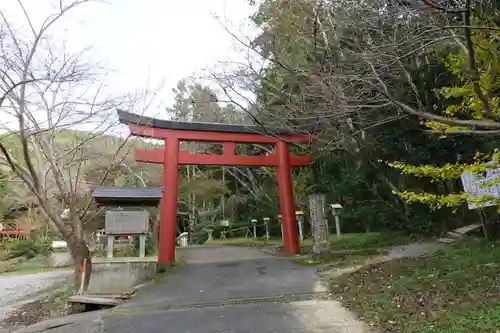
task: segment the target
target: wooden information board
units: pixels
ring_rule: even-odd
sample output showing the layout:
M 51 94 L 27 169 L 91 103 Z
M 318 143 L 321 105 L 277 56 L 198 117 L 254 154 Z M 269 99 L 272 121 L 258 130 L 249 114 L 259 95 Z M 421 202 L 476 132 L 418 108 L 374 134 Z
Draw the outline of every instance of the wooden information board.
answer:
M 149 216 L 148 212 L 136 211 L 107 211 L 105 219 L 105 231 L 109 234 L 124 235 L 143 234 L 148 232 L 149 228 L 148 222 Z

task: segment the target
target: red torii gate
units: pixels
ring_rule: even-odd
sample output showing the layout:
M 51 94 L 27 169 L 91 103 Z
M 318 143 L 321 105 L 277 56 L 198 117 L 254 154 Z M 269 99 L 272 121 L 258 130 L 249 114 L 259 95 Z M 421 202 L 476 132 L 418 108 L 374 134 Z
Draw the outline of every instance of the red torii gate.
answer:
M 118 110 L 119 122 L 128 125 L 132 135 L 142 137 L 160 139 L 164 140 L 164 149 L 138 150 L 134 152 L 135 160 L 150 163 L 159 163 L 164 165 L 163 186 L 163 194 L 161 206 L 158 258 L 158 263 L 171 263 L 175 261 L 175 249 L 176 227 L 178 180 L 178 165 L 185 165 L 258 166 L 276 166 L 279 190 L 280 208 L 283 226 L 284 248 L 288 253 L 299 253 L 300 249 L 298 240 L 291 173 L 290 167 L 311 165 L 313 159 L 309 156 L 297 156 L 288 152 L 288 142 L 296 143 L 307 142 L 311 139 L 310 135 L 294 135 L 285 131 L 273 131 L 274 136 L 268 136 L 266 130 L 258 126 L 234 125 L 228 124 L 180 122 L 163 120 L 146 117 L 124 111 Z M 192 154 L 186 150 L 179 151 L 180 141 L 205 142 L 219 142 L 223 144 L 223 155 Z M 264 144 L 275 144 L 275 154 L 264 156 L 241 156 L 235 154 L 235 143 Z

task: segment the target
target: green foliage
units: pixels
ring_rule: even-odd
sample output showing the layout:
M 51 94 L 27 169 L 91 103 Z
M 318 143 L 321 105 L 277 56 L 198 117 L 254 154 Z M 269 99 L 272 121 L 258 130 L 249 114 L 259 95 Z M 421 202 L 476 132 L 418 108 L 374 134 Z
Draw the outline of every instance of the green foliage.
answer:
M 153 241 L 151 235 L 147 235 L 145 245 L 145 252 L 146 256 L 151 256 L 155 254 L 156 250 L 156 246 Z M 135 249 L 135 253 L 139 254 L 140 243 L 140 239 L 139 236 L 134 236 L 132 241 L 132 245 Z
M 469 67 L 469 55 L 465 52 L 449 54 L 442 60 L 447 67 L 458 79 L 455 86 L 443 87 L 436 90 L 437 94 L 443 98 L 449 100 L 457 101 L 449 105 L 441 112 L 447 116 L 452 117 L 464 115 L 476 120 L 485 119 L 485 109 L 484 103 L 476 92 L 474 87 L 475 79 L 469 70 L 465 70 Z M 500 48 L 500 32 L 479 30 L 471 30 L 471 38 L 474 46 L 475 58 L 475 66 L 477 67 L 479 74 L 477 81 L 481 90 L 488 96 L 492 114 L 486 116 L 488 118 L 500 115 L 500 98 L 496 94 L 500 89 L 500 78 L 498 74 L 500 70 L 498 55 Z M 483 23 L 476 19 L 473 25 L 480 25 Z M 440 108 L 436 105 L 436 109 Z
M 365 254 L 370 254 L 379 253 L 379 250 L 384 250 L 392 246 L 406 244 L 410 241 L 410 237 L 404 233 L 394 232 L 379 233 L 375 232 L 371 233 L 352 233 L 344 234 L 339 238 L 335 235 L 330 235 L 329 239 L 331 251 L 347 251 L 351 250 L 360 252 L 361 251 Z M 269 245 L 282 245 L 282 239 L 277 237 L 267 240 L 260 238 L 255 239 L 252 237 L 230 237 L 223 241 L 217 240 L 210 241 L 210 244 L 221 244 L 226 245 L 255 247 Z M 301 243 L 302 251 L 306 253 L 312 251 L 313 239 L 307 238 Z
M 492 122 L 500 115 L 500 99 L 497 95 L 500 91 L 500 83 L 498 53 L 500 49 L 500 32 L 493 30 L 472 29 L 470 33 L 472 43 L 471 47 L 474 53 L 473 59 L 471 52 L 460 49 L 443 57 L 442 61 L 455 78 L 454 84 L 433 89 L 442 101 L 433 108 L 451 119 L 462 118 Z M 478 150 L 473 159 L 441 165 L 435 162 L 427 164 L 414 165 L 403 162 L 393 162 L 388 165 L 399 170 L 402 174 L 430 178 L 432 182 L 459 179 L 464 171 L 481 172 L 488 167 L 496 167 L 486 163 L 492 161 L 498 161 L 499 153 L 495 146 L 493 153 L 482 153 Z M 453 193 L 434 193 L 420 189 L 416 191 L 393 191 L 409 203 L 419 203 L 427 205 L 432 209 L 453 208 L 467 203 L 468 198 L 466 194 L 460 190 Z M 462 130 L 468 131 L 467 126 L 455 126 L 428 120 L 425 125 L 430 128 L 439 130 L 444 133 Z M 491 196 L 481 196 L 474 199 L 478 203 L 492 200 Z M 474 24 L 480 25 L 484 23 L 479 18 L 473 20 Z M 447 103 L 443 109 L 443 100 Z M 500 180 L 491 181 L 497 184 Z M 482 184 L 487 186 L 492 184 Z
M 402 174 L 409 175 L 422 176 L 440 180 L 456 179 L 460 179 L 461 175 L 466 169 L 471 167 L 469 165 L 457 164 L 447 164 L 441 167 L 436 167 L 429 165 L 420 165 L 416 166 L 400 162 L 392 162 L 387 164 L 396 169 L 400 170 Z
M 465 192 L 454 194 L 450 194 L 442 195 L 424 192 L 418 193 L 406 191 L 401 192 L 394 192 L 398 195 L 405 200 L 410 203 L 421 203 L 430 207 L 434 210 L 444 208 L 451 208 L 465 204 L 468 202 L 468 196 Z
M 402 233 L 394 232 L 371 232 L 373 233 L 350 234 L 344 234 L 339 240 L 336 236 L 332 236 L 330 242 L 331 249 L 353 249 L 357 250 L 378 249 L 384 249 L 389 247 L 408 243 L 410 239 L 408 236 Z
M 2 222 L 4 218 L 4 216 L 7 212 L 9 204 L 8 196 L 11 190 L 8 185 L 8 173 L 2 169 L 0 167 L 0 222 Z
M 9 258 L 23 257 L 27 259 L 33 258 L 39 255 L 46 256 L 50 254 L 51 250 L 51 240 L 44 238 L 39 238 L 17 239 L 10 238 L 5 240 L 4 239 L 6 252 Z
M 208 244 L 227 245 L 235 246 L 252 247 L 258 247 L 268 245 L 282 245 L 282 240 L 278 238 L 271 238 L 269 241 L 261 238 L 254 239 L 253 237 L 231 237 L 223 241 L 216 239 L 206 243 Z
M 401 174 L 380 161 L 399 161 L 407 165 L 455 166 L 464 161 L 471 161 L 477 151 L 487 151 L 498 144 L 495 139 L 460 136 L 440 138 L 422 132 L 422 123 L 416 118 L 400 118 L 401 113 L 388 105 L 377 108 L 371 114 L 355 103 L 359 97 L 362 105 L 376 95 L 360 96 L 364 89 L 345 77 L 350 74 L 363 77 L 372 75 L 363 72 L 363 59 L 356 58 L 356 53 L 364 54 L 367 40 L 385 50 L 390 43 L 385 34 L 401 39 L 408 49 L 394 51 L 394 58 L 403 59 L 402 68 L 393 73 L 385 72 L 391 65 L 383 66 L 384 77 L 391 96 L 409 105 L 416 105 L 415 94 L 423 111 L 434 112 L 433 105 L 439 105 L 442 110 L 458 102 L 457 97 L 446 98 L 445 94 L 459 93 L 446 88 L 470 85 L 465 74 L 462 82 L 453 72 L 452 55 L 461 52 L 455 45 L 432 45 L 423 57 L 414 51 L 413 46 L 418 49 L 421 45 L 408 45 L 408 36 L 420 29 L 421 22 L 413 20 L 402 22 L 397 18 L 370 21 L 367 15 L 379 13 L 385 2 L 368 3 L 363 6 L 348 2 L 344 8 L 333 6 L 310 8 L 311 4 L 267 0 L 261 1 L 253 19 L 262 32 L 253 44 L 271 60 L 255 89 L 262 122 L 269 125 L 285 123 L 292 128 L 299 126 L 310 128 L 311 122 L 319 120 L 324 127 L 316 135 L 316 142 L 307 151 L 314 155 L 314 163 L 312 167 L 294 173 L 294 188 L 299 189 L 297 207 L 307 207 L 307 195 L 316 192 L 326 193 L 328 203 L 338 202 L 343 205 L 341 220 L 343 229 L 348 232 L 399 230 L 414 233 L 437 233 L 472 221 L 469 212 L 460 209 L 462 221 L 450 214 L 456 206 L 443 202 L 441 211 L 434 211 L 417 201 L 404 199 L 394 193 L 431 193 L 453 202 L 459 199 L 446 196 L 457 191 L 460 170 L 455 167 L 445 167 L 435 172 L 436 178 L 426 179 L 416 178 L 412 172 Z M 255 215 L 278 214 L 273 179 L 265 185 L 266 193 L 273 195 L 271 201 L 265 196 L 251 199 L 251 210 Z M 336 89 L 333 84 L 341 84 L 339 89 L 348 94 L 353 86 L 355 94 L 346 97 L 347 106 L 356 111 L 356 115 L 337 108 Z M 358 27 L 361 16 L 370 28 Z M 425 170 L 411 170 L 429 174 L 432 168 Z M 352 127 L 346 125 L 346 117 L 350 117 Z M 369 33 L 371 38 L 364 38 L 364 33 Z M 305 31 L 318 31 L 311 35 Z M 396 14 L 402 8 L 394 8 Z M 326 38 L 331 44 L 323 44 Z M 313 21 L 312 11 L 317 15 Z M 395 22 L 400 25 L 394 30 Z M 384 121 L 391 118 L 399 120 Z
M 114 257 L 137 257 L 139 253 L 138 248 L 136 249 L 137 248 L 133 245 L 128 245 L 130 246 L 119 247 L 115 247 L 113 250 L 114 253 L 113 254 Z
M 499 166 L 492 161 L 498 161 L 500 157 L 500 151 L 496 149 L 490 154 L 475 153 L 474 161 L 470 163 L 454 164 L 448 163 L 441 167 L 429 165 L 412 165 L 400 162 L 392 162 L 387 164 L 396 169 L 400 170 L 402 174 L 411 175 L 418 177 L 429 177 L 433 183 L 438 180 L 446 181 L 447 180 L 460 179 L 463 172 L 467 171 L 477 175 L 489 168 L 495 168 Z M 479 205 L 485 202 L 499 200 L 491 195 L 479 195 L 473 198 L 469 197 L 465 192 L 461 191 L 457 193 L 440 194 L 430 193 L 423 191 L 418 192 L 412 191 L 395 191 L 394 193 L 398 195 L 409 203 L 419 203 L 430 206 L 433 210 L 444 208 L 453 208 L 465 204 L 470 201 L 472 201 Z M 492 179 L 482 184 L 483 187 L 491 186 L 500 183 L 500 179 Z

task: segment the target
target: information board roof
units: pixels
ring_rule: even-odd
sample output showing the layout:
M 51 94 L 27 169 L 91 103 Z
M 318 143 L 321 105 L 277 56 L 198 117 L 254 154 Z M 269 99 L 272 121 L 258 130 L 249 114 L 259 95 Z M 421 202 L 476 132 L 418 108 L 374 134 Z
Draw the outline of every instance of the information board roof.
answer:
M 96 187 L 93 192 L 92 196 L 97 204 L 111 206 L 146 206 L 153 207 L 158 205 L 162 197 L 162 188 L 141 188 L 109 187 Z

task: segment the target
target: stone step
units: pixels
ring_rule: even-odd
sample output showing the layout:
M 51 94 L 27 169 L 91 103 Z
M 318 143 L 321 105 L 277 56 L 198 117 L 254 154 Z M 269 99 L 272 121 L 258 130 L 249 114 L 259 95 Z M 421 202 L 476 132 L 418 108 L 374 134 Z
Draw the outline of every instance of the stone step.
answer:
M 480 224 L 473 224 L 458 228 L 454 230 L 450 231 L 447 232 L 447 235 L 453 238 L 461 238 L 465 236 L 468 233 L 474 230 L 480 229 L 482 225 Z
M 453 232 L 447 232 L 447 235 L 455 239 L 460 238 L 464 235 Z

